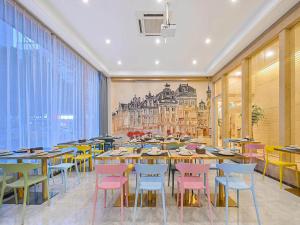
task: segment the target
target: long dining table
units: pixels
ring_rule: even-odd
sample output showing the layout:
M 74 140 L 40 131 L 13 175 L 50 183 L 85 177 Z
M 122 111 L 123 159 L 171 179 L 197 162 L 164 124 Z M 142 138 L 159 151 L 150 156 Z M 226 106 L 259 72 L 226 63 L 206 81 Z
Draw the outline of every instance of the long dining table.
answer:
M 125 152 L 121 155 L 112 155 L 113 151 L 108 151 L 96 157 L 96 160 L 102 163 L 106 163 L 108 161 L 118 161 L 124 163 L 130 161 L 133 163 L 141 162 L 144 160 L 148 160 L 148 162 L 152 163 L 159 160 L 167 160 L 165 161 L 174 160 L 186 161 L 205 160 L 215 160 L 219 163 L 223 163 L 225 160 L 229 160 L 242 159 L 244 156 L 235 153 L 232 155 L 222 155 L 216 152 L 212 152 L 206 151 L 205 154 L 198 154 L 194 150 L 192 155 L 179 155 L 176 150 L 163 150 L 161 155 L 148 155 L 146 151 L 149 151 L 144 149 L 140 151 Z M 219 193 L 217 197 L 217 206 L 221 207 L 225 206 L 225 191 L 224 186 L 220 184 L 219 187 Z M 237 205 L 231 198 L 228 205 L 232 207 Z M 224 175 L 223 171 L 219 170 L 218 175 L 220 176 Z M 214 198 L 214 194 L 212 194 L 212 201 Z
M 53 152 L 47 152 L 47 154 L 41 155 L 39 155 L 35 153 L 14 153 L 9 155 L 1 156 L 0 155 L 0 160 L 17 160 L 18 163 L 22 163 L 24 159 L 25 160 L 41 160 L 41 165 L 42 175 L 47 176 L 48 176 L 48 160 L 55 158 L 60 157 L 66 154 L 70 154 L 74 151 L 70 149 L 62 149 L 61 151 Z M 47 184 L 47 180 L 45 180 L 42 184 L 42 195 L 43 201 L 46 201 L 48 198 Z

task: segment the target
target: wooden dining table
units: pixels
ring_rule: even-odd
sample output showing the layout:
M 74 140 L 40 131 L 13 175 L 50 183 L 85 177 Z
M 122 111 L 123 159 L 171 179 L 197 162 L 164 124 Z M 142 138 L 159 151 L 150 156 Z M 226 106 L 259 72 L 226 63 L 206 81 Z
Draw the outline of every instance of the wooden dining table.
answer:
M 58 157 L 60 157 L 66 154 L 69 154 L 73 152 L 73 150 L 69 149 L 62 149 L 61 151 L 55 152 L 48 152 L 47 154 L 43 155 L 38 155 L 35 153 L 14 153 L 10 155 L 0 156 L 0 160 L 17 160 L 18 163 L 22 163 L 24 159 L 25 160 L 41 160 L 41 164 L 42 174 L 44 176 L 48 176 L 48 160 Z M 45 202 L 48 198 L 47 183 L 49 181 L 45 180 L 42 184 L 42 197 Z
M 240 154 L 226 155 L 221 155 L 216 152 L 215 153 L 207 151 L 203 154 L 198 154 L 194 151 L 193 155 L 185 156 L 179 155 L 176 150 L 163 150 L 164 154 L 156 156 L 149 155 L 147 154 L 148 150 L 143 149 L 142 151 L 138 152 L 127 152 L 120 156 L 111 155 L 113 151 L 109 151 L 97 156 L 96 159 L 98 161 L 102 161 L 102 163 L 106 163 L 106 161 L 113 161 L 115 160 L 124 163 L 129 160 L 132 160 L 132 163 L 142 162 L 142 160 L 148 160 L 148 162 L 152 163 L 158 160 L 167 160 L 165 161 L 174 160 L 184 160 L 182 161 L 188 160 L 192 161 L 197 160 L 215 160 L 219 163 L 223 163 L 225 159 L 231 160 L 240 159 L 244 157 Z M 219 193 L 217 197 L 217 206 L 221 207 L 225 206 L 225 191 L 224 186 L 220 184 L 219 187 Z M 231 198 L 228 205 L 232 207 L 237 205 Z M 221 169 L 219 172 L 219 176 L 225 175 Z M 214 198 L 214 194 L 212 194 L 212 201 Z

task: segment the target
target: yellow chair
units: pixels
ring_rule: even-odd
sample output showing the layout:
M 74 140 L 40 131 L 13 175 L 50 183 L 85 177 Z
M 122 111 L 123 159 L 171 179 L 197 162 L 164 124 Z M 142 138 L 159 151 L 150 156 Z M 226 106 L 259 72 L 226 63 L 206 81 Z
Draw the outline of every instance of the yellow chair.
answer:
M 72 163 L 74 156 L 73 154 L 64 154 L 62 157 L 62 158 L 65 164 L 66 163 L 70 161 Z M 57 145 L 59 146 L 54 146 L 60 149 L 71 147 L 73 145 Z M 58 159 L 60 162 L 60 157 L 59 159 L 58 157 L 53 159 L 55 165 L 56 164 Z
M 283 161 L 282 156 L 283 156 L 283 152 L 279 152 L 279 160 L 273 160 L 269 158 L 271 156 L 269 155 L 273 153 L 276 151 L 275 148 L 280 148 L 283 146 L 266 146 L 265 149 L 266 154 L 265 165 L 263 173 L 263 177 L 265 176 L 267 168 L 269 163 L 276 165 L 279 167 L 279 173 L 280 185 L 280 189 L 282 189 L 283 171 L 284 168 L 287 167 L 295 167 L 296 171 L 296 184 L 298 184 L 298 176 L 297 163 Z
M 100 149 L 96 149 L 96 145 L 93 145 L 92 149 L 92 153 L 94 157 L 94 159 L 95 161 L 95 157 L 98 155 L 103 153 L 104 151 L 104 144 L 105 142 L 104 141 L 99 143 L 100 147 Z
M 78 145 L 80 146 L 76 146 L 78 150 L 79 151 L 83 153 L 81 154 L 76 156 L 76 160 L 79 161 L 80 165 L 79 167 L 80 169 L 78 170 L 81 170 L 82 164 L 82 160 L 83 162 L 83 166 L 84 168 L 83 169 L 85 173 L 86 164 L 86 160 L 91 160 L 92 158 L 92 154 L 90 154 L 91 152 L 91 146 L 87 145 Z M 73 155 L 73 159 L 75 160 L 75 158 Z M 90 170 L 92 169 L 91 167 Z

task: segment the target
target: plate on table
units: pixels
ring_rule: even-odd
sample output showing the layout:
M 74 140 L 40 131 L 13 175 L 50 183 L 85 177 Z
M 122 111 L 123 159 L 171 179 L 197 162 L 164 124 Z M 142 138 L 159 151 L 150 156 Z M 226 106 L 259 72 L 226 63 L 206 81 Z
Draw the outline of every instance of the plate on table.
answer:
M 113 151 L 108 155 L 113 156 L 121 156 L 125 154 L 126 152 L 119 150 L 115 150 Z
M 54 153 L 61 152 L 63 150 L 61 149 L 57 148 L 59 149 L 52 149 L 47 152 L 50 153 Z
M 189 156 L 193 155 L 193 153 L 189 151 L 180 151 L 178 154 L 182 156 Z
M 226 156 L 234 156 L 234 153 L 230 152 L 232 151 L 227 151 L 223 150 L 221 151 L 219 151 L 218 154 Z
M 3 156 L 12 155 L 13 153 L 14 152 L 6 151 L 0 151 L 0 157 Z
M 157 156 L 162 154 L 164 152 L 160 151 L 148 151 L 147 154 L 151 156 Z

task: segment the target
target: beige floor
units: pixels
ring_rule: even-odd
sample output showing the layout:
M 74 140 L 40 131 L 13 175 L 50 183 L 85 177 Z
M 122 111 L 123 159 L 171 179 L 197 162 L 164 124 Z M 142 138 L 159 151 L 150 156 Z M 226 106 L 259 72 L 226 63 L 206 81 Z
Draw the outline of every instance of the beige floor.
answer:
M 86 225 L 91 224 L 93 201 L 93 194 L 95 178 L 93 173 L 81 174 L 81 182 L 78 186 L 73 173 L 69 181 L 69 188 L 67 193 L 63 193 L 63 188 L 58 177 L 56 177 L 56 184 L 51 186 L 51 190 L 57 190 L 61 193 L 50 200 L 50 204 L 46 203 L 40 206 L 28 206 L 26 210 L 26 217 L 25 224 L 30 225 L 53 225 L 76 224 Z M 300 198 L 280 189 L 277 181 L 267 178 L 263 180 L 261 174 L 256 174 L 255 177 L 257 197 L 259 205 L 259 209 L 263 225 L 300 225 Z M 230 208 L 230 225 L 236 224 L 247 225 L 257 224 L 255 212 L 252 202 L 251 196 L 249 192 L 243 192 L 240 198 L 240 208 Z M 108 207 L 103 210 L 103 196 L 101 192 L 98 203 L 96 219 L 96 224 L 111 225 L 120 224 L 119 208 L 111 207 L 118 195 L 115 191 L 115 196 L 108 194 Z M 159 197 L 158 207 L 154 208 L 146 208 L 138 209 L 137 225 L 154 225 L 163 224 L 161 202 Z M 210 224 L 207 215 L 206 200 L 202 200 L 204 207 L 198 208 L 184 208 L 184 224 L 190 225 L 203 224 Z M 0 225 L 9 225 L 20 224 L 20 219 L 21 205 L 4 205 L 0 210 Z M 167 194 L 167 212 L 168 214 L 167 223 L 171 225 L 179 224 L 179 210 L 175 205 L 175 199 L 171 198 L 170 191 L 166 184 Z M 219 225 L 224 225 L 224 208 L 213 208 L 214 216 L 214 224 Z M 133 208 L 125 208 L 125 225 L 132 225 L 132 218 Z M 131 192 L 134 192 L 134 177 L 132 174 L 131 179 Z M 213 190 L 213 177 L 216 172 L 211 172 L 211 190 Z

